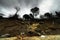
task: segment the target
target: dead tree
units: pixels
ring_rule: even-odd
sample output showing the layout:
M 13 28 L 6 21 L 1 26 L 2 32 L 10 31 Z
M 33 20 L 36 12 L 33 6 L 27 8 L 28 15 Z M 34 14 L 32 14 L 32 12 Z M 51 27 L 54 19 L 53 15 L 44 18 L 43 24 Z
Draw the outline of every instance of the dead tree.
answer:
M 20 9 L 21 8 L 15 7 L 16 11 L 15 15 L 11 16 L 13 17 L 10 16 L 10 19 L 18 19 L 18 15 L 17 14 Z

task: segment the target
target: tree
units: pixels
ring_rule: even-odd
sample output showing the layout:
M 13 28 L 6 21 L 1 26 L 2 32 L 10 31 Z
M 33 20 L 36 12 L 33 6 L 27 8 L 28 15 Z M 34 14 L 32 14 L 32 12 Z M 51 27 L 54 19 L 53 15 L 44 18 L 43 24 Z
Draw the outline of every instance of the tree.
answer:
M 16 11 L 15 15 L 16 14 L 18 13 L 19 10 L 20 12 L 20 8 L 19 7 L 15 7 Z
M 4 14 L 0 13 L 0 19 L 3 19 Z
M 52 14 L 48 13 L 45 13 L 44 16 L 46 16 L 48 18 L 52 18 Z
M 33 17 L 36 12 L 38 13 L 39 9 L 38 7 L 37 7 L 35 7 L 31 9 L 32 14 L 33 12 Z
M 60 17 L 60 12 L 55 11 L 57 17 Z
M 23 18 L 26 20 L 30 20 L 31 18 L 28 14 L 24 14 L 26 15 L 23 15 Z
M 51 19 L 52 20 L 52 24 L 56 25 L 55 24 L 55 17 L 51 14 L 53 13 L 49 14 L 51 13 L 45 13 L 45 15 L 46 17 Z
M 30 18 L 33 19 L 34 19 L 34 16 L 31 14 L 29 14 Z
M 43 19 L 44 19 L 44 15 L 40 15 L 40 18 Z
M 19 7 L 15 7 L 16 11 L 15 15 L 13 15 L 12 18 L 10 14 L 10 19 L 18 19 L 18 15 L 17 14 L 20 9 Z

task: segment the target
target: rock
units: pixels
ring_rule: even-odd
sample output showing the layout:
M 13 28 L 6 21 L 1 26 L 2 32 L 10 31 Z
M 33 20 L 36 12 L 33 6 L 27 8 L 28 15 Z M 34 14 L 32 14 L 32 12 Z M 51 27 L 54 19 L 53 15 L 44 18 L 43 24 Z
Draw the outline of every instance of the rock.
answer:
M 3 34 L 5 35 L 1 35 L 1 37 L 10 37 L 10 34 Z

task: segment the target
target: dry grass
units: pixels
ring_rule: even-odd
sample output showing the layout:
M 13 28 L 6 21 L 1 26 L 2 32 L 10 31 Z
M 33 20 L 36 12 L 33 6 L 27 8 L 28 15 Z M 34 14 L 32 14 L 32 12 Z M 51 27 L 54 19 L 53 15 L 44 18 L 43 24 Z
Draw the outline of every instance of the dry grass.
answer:
M 30 37 L 24 37 L 23 40 L 60 40 L 60 35 L 45 35 L 45 37 L 36 36 Z M 21 39 L 19 39 L 16 37 L 12 37 L 8 38 L 0 38 L 0 40 L 18 40 L 22 40 L 22 37 L 19 38 Z
M 0 40 L 22 40 L 22 37 L 18 36 L 20 37 L 17 36 L 17 38 L 16 35 L 22 32 L 26 32 L 32 30 L 30 31 L 35 31 L 35 29 L 40 29 L 44 31 L 50 27 L 54 27 L 53 28 L 58 26 L 59 28 L 60 26 L 60 24 L 54 24 L 53 26 L 52 22 L 50 22 L 48 21 L 43 24 L 41 24 L 38 22 L 35 23 L 33 22 L 30 23 L 29 21 L 25 21 L 15 20 L 10 20 L 4 19 L 6 20 L 0 20 L 0 34 L 4 34 L 9 33 L 13 36 L 15 36 L 15 37 L 4 38 L 0 38 Z M 59 36 L 60 32 L 59 31 L 60 29 L 54 30 L 49 30 L 51 29 L 47 30 L 48 34 L 50 31 L 50 34 L 59 34 L 57 35 L 45 35 L 45 37 L 38 36 L 28 37 L 29 36 L 23 37 L 23 40 L 60 40 L 60 34 Z M 24 30 L 23 31 L 23 29 L 24 29 Z M 28 29 L 28 30 L 27 31 L 27 29 Z

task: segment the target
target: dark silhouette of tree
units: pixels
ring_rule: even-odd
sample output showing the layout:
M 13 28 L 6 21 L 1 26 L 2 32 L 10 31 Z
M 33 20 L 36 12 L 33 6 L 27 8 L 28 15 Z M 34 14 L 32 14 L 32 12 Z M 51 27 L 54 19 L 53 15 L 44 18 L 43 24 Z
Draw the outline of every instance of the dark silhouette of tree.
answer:
M 10 18 L 8 19 L 18 19 L 18 15 L 16 14 L 12 16 L 10 14 Z
M 53 13 L 45 13 L 45 15 L 48 19 L 52 20 L 52 24 L 55 24 L 55 17 L 51 14 Z
M 46 16 L 48 18 L 52 18 L 52 14 L 48 13 L 45 13 L 44 16 Z
M 39 9 L 38 7 L 35 7 L 31 9 L 31 11 L 33 14 L 34 17 L 34 13 L 35 13 L 40 10 Z
M 40 18 L 43 19 L 44 17 L 44 15 L 40 15 Z
M 31 14 L 29 14 L 30 18 L 33 19 L 34 19 L 34 16 Z
M 30 20 L 31 18 L 28 14 L 24 14 L 26 15 L 23 15 L 23 18 L 26 20 Z
M 20 12 L 20 8 L 19 7 L 15 7 L 16 11 L 15 15 L 16 14 L 18 13 L 19 10 Z
M 60 17 L 60 12 L 55 11 L 57 17 Z
M 15 15 L 12 16 L 12 18 L 10 14 L 10 19 L 18 19 L 18 15 L 17 14 L 20 9 L 21 8 L 15 7 L 16 11 Z
M 3 17 L 1 17 L 5 15 L 1 13 L 0 14 L 0 19 L 3 19 Z

